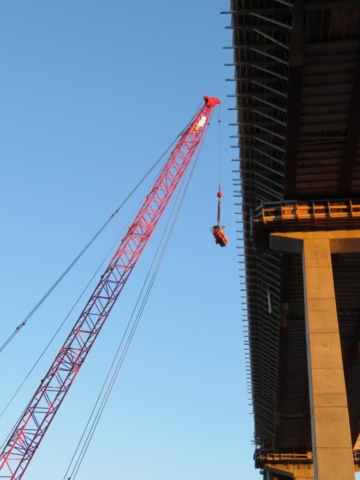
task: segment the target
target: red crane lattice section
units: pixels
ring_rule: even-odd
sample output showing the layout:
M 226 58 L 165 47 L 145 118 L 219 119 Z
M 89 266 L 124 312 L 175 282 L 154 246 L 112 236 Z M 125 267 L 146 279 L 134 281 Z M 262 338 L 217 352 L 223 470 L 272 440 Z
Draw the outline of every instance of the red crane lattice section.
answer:
M 10 436 L 6 445 L 0 456 L 0 479 L 20 480 L 80 369 L 134 267 L 186 170 L 190 163 L 207 127 L 213 108 L 221 102 L 217 99 L 205 96 L 205 105 L 198 111 L 190 125 L 186 128 L 159 175 L 145 201 L 104 273 L 101 277 L 94 291 L 62 347 Z

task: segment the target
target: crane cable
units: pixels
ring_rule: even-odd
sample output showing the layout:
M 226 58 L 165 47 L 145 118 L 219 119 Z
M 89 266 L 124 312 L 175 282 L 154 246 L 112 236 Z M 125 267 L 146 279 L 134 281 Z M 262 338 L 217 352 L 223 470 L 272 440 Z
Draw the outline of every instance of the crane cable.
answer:
M 218 130 L 219 136 L 219 191 L 221 187 L 221 105 L 219 105 L 218 108 L 218 118 L 219 132 Z
M 219 178 L 219 184 L 217 196 L 218 198 L 217 225 L 221 228 L 221 200 L 222 196 L 221 185 L 221 105 L 219 105 L 218 114 L 218 122 L 219 128 L 218 133 L 219 137 L 218 141 L 219 145 L 219 153 L 218 151 L 219 159 L 218 163 L 219 165 L 219 170 L 218 174 Z
M 178 202 L 181 192 L 181 187 L 178 193 L 167 223 L 142 288 L 124 333 L 107 374 L 104 382 L 88 420 L 67 470 L 62 480 L 75 480 L 76 477 L 85 456 L 108 400 L 136 330 L 153 286 L 173 232 L 198 161 L 203 143 L 202 142 L 188 178 L 179 203 Z M 95 415 L 95 411 L 105 388 L 112 370 L 114 371 Z M 160 249 L 162 243 L 162 249 L 147 287 L 147 283 Z M 141 302 L 134 321 L 133 320 L 135 312 L 140 302 Z M 121 352 L 122 345 L 128 332 L 128 335 L 123 348 Z M 73 464 L 72 471 L 68 478 L 67 475 Z M 172 217 L 177 204 L 178 203 L 177 209 L 173 218 Z M 167 230 L 168 230 L 167 236 L 165 242 L 163 243 Z M 142 299 L 141 298 L 146 287 L 146 292 Z M 171 219 L 172 223 L 169 230 L 168 229 Z M 114 365 L 118 357 L 115 369 Z M 78 455 L 81 444 L 83 444 Z M 75 460 L 76 454 L 78 459 Z M 85 440 L 83 441 L 85 435 Z
M 174 140 L 143 177 L 127 196 L 123 201 L 91 239 L 55 282 L 29 313 L 20 324 L 16 327 L 14 331 L 0 347 L 0 353 L 2 353 L 7 346 L 27 323 L 32 316 L 49 296 L 58 285 L 77 262 L 107 226 L 125 204 L 159 163 L 187 128 L 187 126 Z

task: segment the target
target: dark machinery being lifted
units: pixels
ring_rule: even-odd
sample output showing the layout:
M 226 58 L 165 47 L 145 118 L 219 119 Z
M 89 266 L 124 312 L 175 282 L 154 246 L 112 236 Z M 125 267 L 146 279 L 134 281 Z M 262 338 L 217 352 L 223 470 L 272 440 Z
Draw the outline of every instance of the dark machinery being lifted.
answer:
M 225 234 L 225 227 L 220 225 L 221 211 L 221 202 L 222 194 L 220 186 L 217 194 L 218 200 L 217 225 L 213 226 L 211 229 L 211 231 L 215 239 L 215 243 L 221 245 L 219 246 L 224 247 L 227 245 L 228 241 L 227 237 Z

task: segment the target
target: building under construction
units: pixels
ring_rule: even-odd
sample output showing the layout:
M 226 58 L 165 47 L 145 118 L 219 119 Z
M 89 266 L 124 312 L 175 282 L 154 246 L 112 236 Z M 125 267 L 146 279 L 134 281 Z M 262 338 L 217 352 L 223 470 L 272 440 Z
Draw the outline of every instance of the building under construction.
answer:
M 360 451 L 357 442 L 360 432 L 360 122 L 358 111 L 360 106 L 360 0 L 327 1 L 307 0 L 231 0 L 229 12 L 229 28 L 233 33 L 233 52 L 232 75 L 228 80 L 237 113 L 236 133 L 233 145 L 238 156 L 234 155 L 237 176 L 235 193 L 240 229 L 244 236 L 244 252 L 239 257 L 246 277 L 246 308 L 250 362 L 250 379 L 255 425 L 255 467 L 261 469 L 265 479 L 305 478 L 353 480 L 355 471 L 360 470 Z

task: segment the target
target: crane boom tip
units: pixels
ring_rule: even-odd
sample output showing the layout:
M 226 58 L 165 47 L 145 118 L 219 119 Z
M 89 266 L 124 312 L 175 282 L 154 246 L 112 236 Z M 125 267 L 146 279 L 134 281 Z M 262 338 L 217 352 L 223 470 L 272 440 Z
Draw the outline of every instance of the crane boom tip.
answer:
M 205 102 L 211 107 L 215 107 L 216 105 L 221 104 L 221 100 L 215 97 L 210 97 L 206 95 L 204 97 Z

